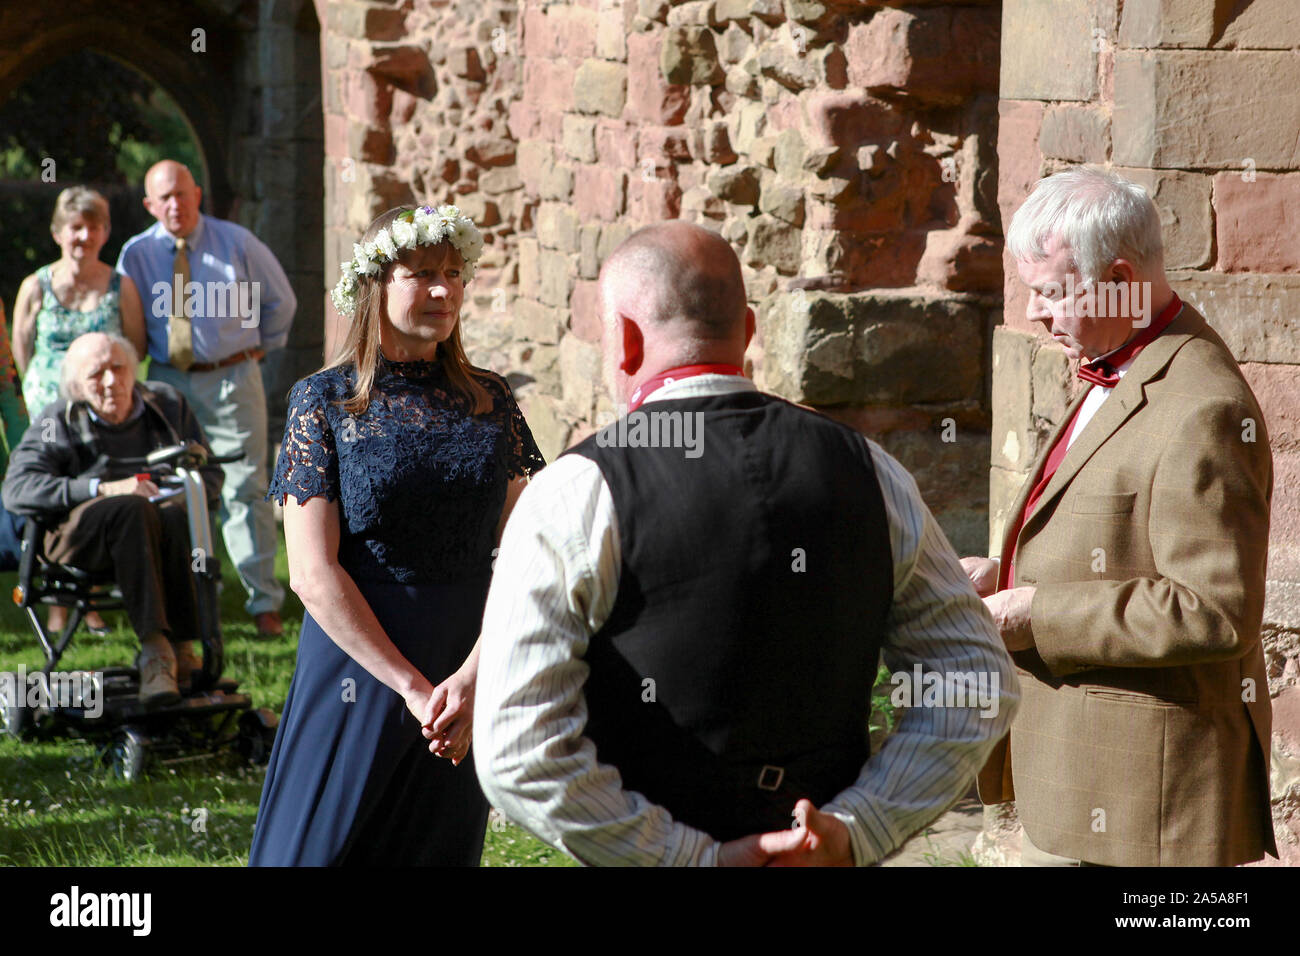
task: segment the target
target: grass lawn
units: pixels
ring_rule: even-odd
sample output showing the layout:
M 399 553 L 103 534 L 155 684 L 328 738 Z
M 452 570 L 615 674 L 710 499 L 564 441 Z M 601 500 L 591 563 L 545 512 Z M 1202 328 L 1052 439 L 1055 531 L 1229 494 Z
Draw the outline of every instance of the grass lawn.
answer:
M 129 783 L 100 768 L 96 747 L 82 740 L 23 742 L 0 737 L 0 865 L 164 866 L 216 865 L 243 866 L 246 862 L 265 770 L 242 762 L 234 753 L 153 768 L 144 779 Z M 286 636 L 270 642 L 257 640 L 252 622 L 242 610 L 243 592 L 223 552 L 222 614 L 227 676 L 236 678 L 255 705 L 281 711 L 292 674 L 303 608 L 290 591 L 284 610 Z M 490 866 L 572 866 L 575 862 L 494 815 L 486 836 L 482 864 Z M 116 632 L 107 638 L 95 638 L 82 628 L 57 669 L 65 671 L 129 664 L 138 646 L 123 613 L 106 615 Z M 44 659 L 23 613 L 8 600 L 17 574 L 0 575 L 0 670 L 37 669 Z M 277 575 L 288 585 L 283 545 L 277 558 Z

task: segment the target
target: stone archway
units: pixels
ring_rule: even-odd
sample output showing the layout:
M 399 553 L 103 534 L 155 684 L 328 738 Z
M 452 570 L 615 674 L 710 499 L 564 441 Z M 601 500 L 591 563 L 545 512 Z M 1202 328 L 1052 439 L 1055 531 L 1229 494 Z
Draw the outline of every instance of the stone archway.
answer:
M 205 189 L 204 212 L 239 222 L 254 231 L 274 251 L 287 272 L 298 296 L 298 312 L 287 348 L 270 359 L 266 370 L 273 441 L 282 427 L 283 397 L 292 381 L 321 364 L 323 141 L 320 93 L 320 27 L 312 0 L 207 0 L 181 5 L 163 0 L 123 0 L 108 7 L 93 0 L 70 0 L 55 7 L 33 5 L 7 10 L 0 27 L 0 100 L 38 69 L 73 51 L 94 47 L 149 77 L 174 99 L 189 122 L 203 154 L 205 168 L 195 173 Z

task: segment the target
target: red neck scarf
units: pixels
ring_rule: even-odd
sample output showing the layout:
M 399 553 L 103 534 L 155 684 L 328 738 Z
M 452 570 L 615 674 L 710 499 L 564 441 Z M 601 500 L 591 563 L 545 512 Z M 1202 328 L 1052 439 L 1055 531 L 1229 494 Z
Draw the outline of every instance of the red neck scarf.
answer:
M 737 365 L 712 363 L 681 366 L 666 370 L 644 382 L 635 389 L 629 399 L 629 412 L 634 411 L 654 392 L 662 387 L 687 378 L 705 374 L 719 374 L 742 376 L 744 371 Z
M 1148 344 L 1161 334 L 1177 315 L 1183 305 L 1176 293 L 1172 300 L 1147 328 L 1122 347 L 1105 356 L 1081 365 L 1077 374 L 1080 380 L 1113 389 L 1121 381 L 1118 368 L 1137 356 Z

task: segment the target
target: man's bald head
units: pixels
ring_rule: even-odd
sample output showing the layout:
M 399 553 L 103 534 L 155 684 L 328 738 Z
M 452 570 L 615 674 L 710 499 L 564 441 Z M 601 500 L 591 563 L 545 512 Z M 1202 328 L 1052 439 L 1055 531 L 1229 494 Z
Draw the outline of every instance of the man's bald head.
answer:
M 731 246 L 718 234 L 687 222 L 673 221 L 644 227 L 627 238 L 607 259 L 601 271 L 601 291 L 607 314 L 615 311 L 652 326 L 672 325 L 671 335 L 701 342 L 723 341 L 744 334 L 747 304 L 740 264 Z
M 175 160 L 162 160 L 150 168 L 145 177 L 145 192 L 144 205 L 172 236 L 187 237 L 198 224 L 201 192 L 188 168 Z

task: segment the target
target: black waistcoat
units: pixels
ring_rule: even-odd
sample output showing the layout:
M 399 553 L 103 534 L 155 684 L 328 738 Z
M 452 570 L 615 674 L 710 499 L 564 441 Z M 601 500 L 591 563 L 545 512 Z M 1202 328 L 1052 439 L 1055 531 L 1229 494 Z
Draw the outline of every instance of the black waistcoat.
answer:
M 584 733 L 596 743 L 598 760 L 619 768 L 625 786 L 666 807 L 675 818 L 724 840 L 748 833 L 788 828 L 795 800 L 808 796 L 818 807 L 855 781 L 868 756 L 869 697 L 892 595 L 892 560 L 883 501 L 868 449 L 853 430 L 770 395 L 746 393 L 652 402 L 570 450 L 596 462 L 613 495 L 623 560 L 615 606 L 585 655 L 591 670 L 584 690 L 590 718 Z M 665 441 L 673 412 L 701 429 L 677 436 L 699 447 L 626 447 L 653 434 Z M 635 419 L 640 413 L 653 427 L 638 434 Z

